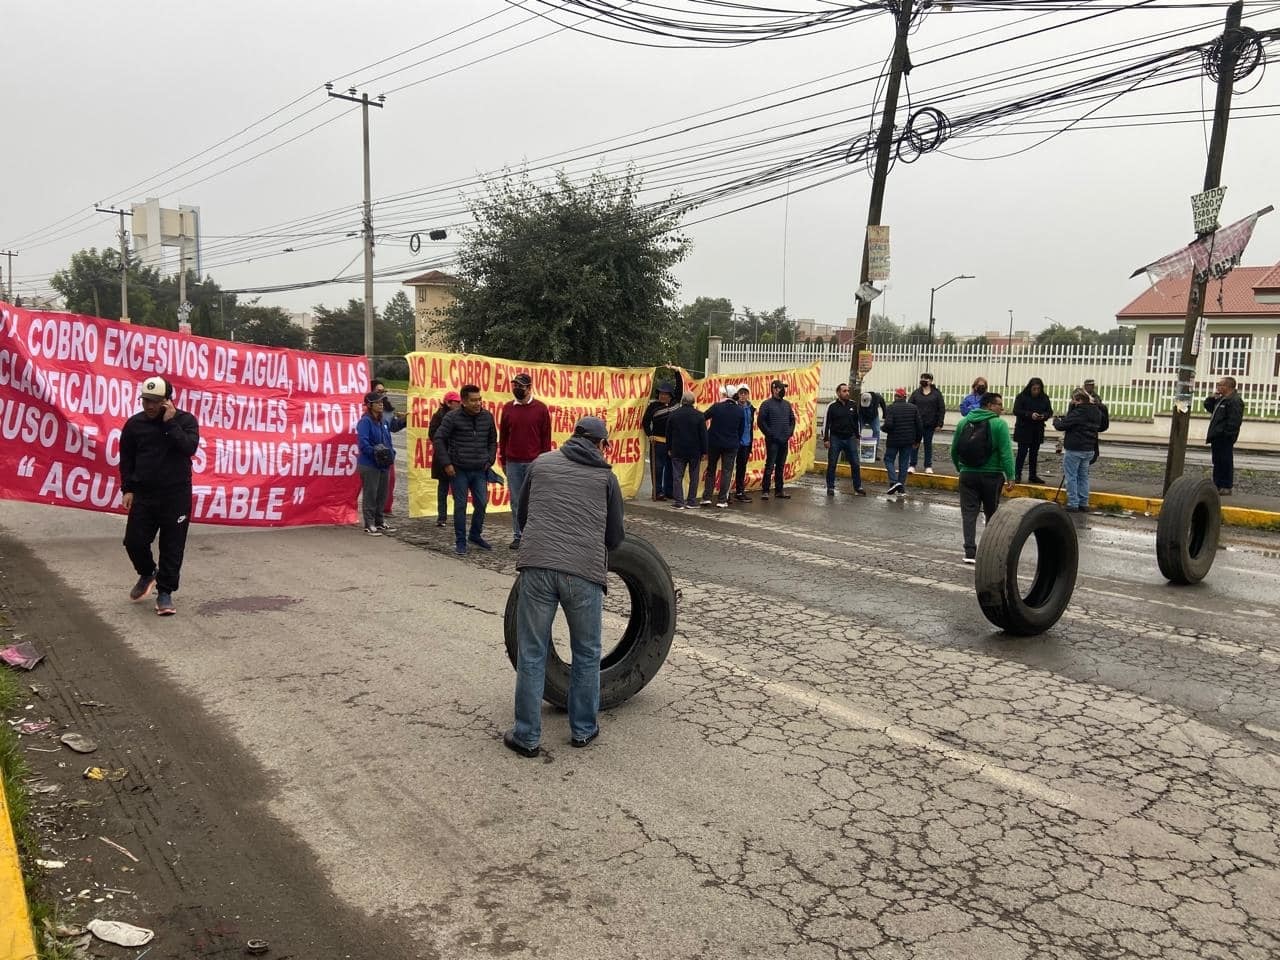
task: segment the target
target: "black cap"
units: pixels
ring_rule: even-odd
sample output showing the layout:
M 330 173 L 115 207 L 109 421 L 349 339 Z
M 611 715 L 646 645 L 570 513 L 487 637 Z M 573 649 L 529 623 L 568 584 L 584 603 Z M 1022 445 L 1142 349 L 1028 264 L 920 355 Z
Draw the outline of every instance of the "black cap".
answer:
M 594 441 L 606 440 L 608 436 L 608 431 L 604 420 L 594 416 L 584 416 L 575 424 L 574 435 L 588 438 Z
M 376 404 L 382 405 L 383 395 L 375 391 L 371 391 L 365 395 L 364 401 L 365 405 Z
M 657 384 L 657 393 L 666 393 L 669 395 L 673 395 L 675 391 L 674 384 L 668 381 L 664 381 Z
M 513 384 L 521 385 L 527 387 L 532 387 L 532 380 L 529 374 L 525 373 L 519 373 L 512 380 Z

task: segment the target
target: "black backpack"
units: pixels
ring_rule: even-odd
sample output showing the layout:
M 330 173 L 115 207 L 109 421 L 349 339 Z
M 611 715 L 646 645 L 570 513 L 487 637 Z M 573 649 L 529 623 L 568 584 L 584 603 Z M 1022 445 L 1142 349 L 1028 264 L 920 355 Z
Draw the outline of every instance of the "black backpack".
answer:
M 978 420 L 966 420 L 962 428 L 956 447 L 956 454 L 959 464 L 973 468 L 982 468 L 991 456 L 993 449 L 989 417 Z

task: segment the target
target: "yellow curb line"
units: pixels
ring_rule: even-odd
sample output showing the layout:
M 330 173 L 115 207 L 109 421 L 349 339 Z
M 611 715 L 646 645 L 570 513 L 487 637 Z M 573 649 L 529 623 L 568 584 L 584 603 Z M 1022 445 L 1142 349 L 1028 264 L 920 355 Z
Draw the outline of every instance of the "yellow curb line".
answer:
M 1162 505 L 1162 499 L 1107 493 L 1091 493 L 1089 502 L 1092 507 L 1130 511 L 1150 516 L 1158 516 Z M 1280 512 L 1228 506 L 1222 506 L 1221 511 L 1223 524 L 1265 530 L 1280 530 Z M 914 473 L 909 476 L 908 486 L 950 490 L 957 490 L 959 478 L 947 475 Z M 1018 484 L 1011 495 L 1048 500 L 1054 500 L 1056 487 Z M 864 466 L 859 469 L 863 477 L 878 481 L 888 481 L 884 467 Z M 851 470 L 847 463 L 841 462 L 837 465 L 837 474 L 842 477 L 851 477 Z M 815 461 L 810 473 L 825 474 L 827 466 L 826 461 Z
M 22 874 L 4 786 L 0 783 L 0 960 L 34 960 L 37 956 Z

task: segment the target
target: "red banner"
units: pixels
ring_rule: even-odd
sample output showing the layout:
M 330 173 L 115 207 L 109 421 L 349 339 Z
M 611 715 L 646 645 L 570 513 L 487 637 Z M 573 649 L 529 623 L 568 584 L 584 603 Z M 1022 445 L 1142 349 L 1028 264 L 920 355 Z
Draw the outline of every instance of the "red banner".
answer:
M 0 303 L 0 498 L 120 513 L 119 436 L 125 421 L 140 410 L 139 391 L 143 379 L 156 374 L 173 384 L 175 406 L 194 415 L 200 426 L 201 444 L 193 460 L 193 519 L 198 522 L 250 526 L 354 523 L 357 496 L 355 427 L 361 415 L 368 379 L 365 359 L 233 343 L 72 314 L 34 311 Z

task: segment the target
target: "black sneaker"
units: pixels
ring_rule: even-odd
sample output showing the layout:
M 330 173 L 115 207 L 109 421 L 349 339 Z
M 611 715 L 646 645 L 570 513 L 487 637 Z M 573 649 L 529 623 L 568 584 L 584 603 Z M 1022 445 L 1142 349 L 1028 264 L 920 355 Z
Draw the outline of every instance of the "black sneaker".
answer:
M 828 488 L 825 494 L 829 497 L 835 497 L 835 490 L 832 488 Z
M 510 542 L 509 547 L 510 550 L 520 550 L 521 538 L 517 537 Z
M 1032 476 L 1028 478 L 1028 483 L 1034 485 L 1046 485 L 1046 481 L 1038 476 Z
M 166 592 L 159 592 L 157 595 L 155 609 L 158 616 L 171 616 L 176 614 L 176 609 L 170 593 Z
M 384 534 L 394 532 L 394 528 L 385 523 L 376 526 L 377 531 Z
M 129 593 L 130 600 L 134 602 L 140 601 L 150 593 L 155 583 L 156 575 L 156 570 L 151 573 L 140 577 Z
M 713 505 L 713 501 L 709 499 L 704 499 L 700 501 L 699 506 L 701 508 L 711 507 Z
M 599 735 L 599 728 L 586 738 L 571 738 L 571 746 L 575 748 L 584 748 L 590 745 Z
M 527 747 L 515 740 L 511 732 L 509 731 L 504 733 L 503 738 L 503 743 L 507 748 L 525 758 L 535 758 L 539 756 L 540 751 L 540 747 Z
M 441 528 L 445 527 L 448 522 L 446 518 L 438 518 L 436 522 L 436 527 Z
M 866 492 L 862 487 L 854 488 L 854 495 L 861 497 L 866 497 Z
M 752 502 L 752 498 L 744 493 L 738 493 L 734 495 L 734 500 L 739 502 L 748 503 Z
M 469 542 L 486 551 L 491 551 L 493 546 L 481 536 L 472 536 L 468 538 Z
M 760 499 L 763 501 L 767 501 L 771 498 L 768 492 L 762 492 Z
M 782 492 L 777 492 L 773 495 L 775 499 L 791 499 L 792 497 L 790 494 Z

